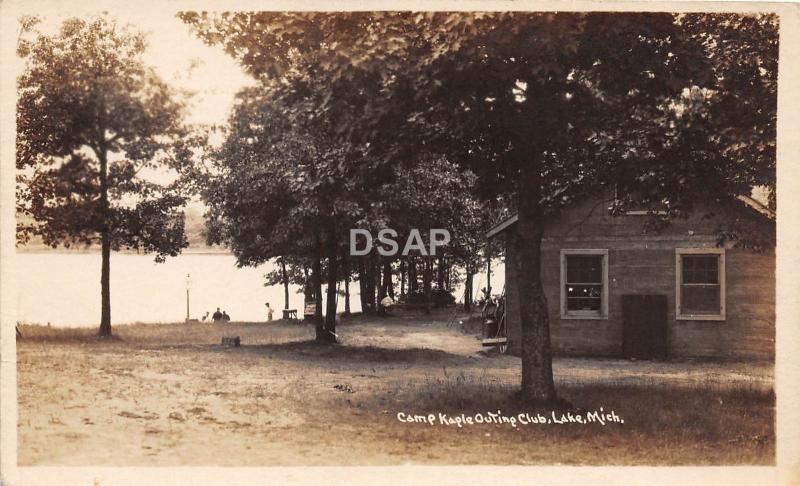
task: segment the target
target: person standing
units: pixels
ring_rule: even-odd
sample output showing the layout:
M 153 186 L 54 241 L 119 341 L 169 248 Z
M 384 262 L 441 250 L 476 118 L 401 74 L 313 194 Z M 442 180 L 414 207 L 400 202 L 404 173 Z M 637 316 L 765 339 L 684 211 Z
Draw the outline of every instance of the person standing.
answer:
M 269 303 L 268 302 L 264 305 L 266 305 L 267 317 L 267 321 L 270 322 L 273 320 L 273 309 L 271 308 Z
M 220 311 L 220 310 L 219 306 L 213 314 L 212 317 L 213 322 L 217 323 L 221 321 L 223 319 L 223 315 Z

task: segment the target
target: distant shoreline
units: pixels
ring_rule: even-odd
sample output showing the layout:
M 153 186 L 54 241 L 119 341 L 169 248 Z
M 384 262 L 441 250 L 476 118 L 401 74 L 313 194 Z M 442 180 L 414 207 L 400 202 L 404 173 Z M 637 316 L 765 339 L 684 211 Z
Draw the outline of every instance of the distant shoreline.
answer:
M 34 248 L 17 246 L 15 251 L 20 254 L 100 254 L 100 248 L 61 248 L 38 247 Z M 234 255 L 230 250 L 221 248 L 217 249 L 210 247 L 204 248 L 186 248 L 177 256 L 190 254 L 195 255 Z M 135 255 L 146 256 L 155 255 L 154 252 L 147 253 L 130 250 L 121 250 L 112 253 L 112 257 L 114 254 L 121 255 Z
M 232 321 L 226 324 L 216 323 L 209 319 L 202 321 L 197 317 L 198 322 L 188 322 L 175 320 L 171 321 L 154 321 L 148 322 L 140 321 L 112 323 L 112 328 L 135 326 L 186 326 L 207 325 L 212 324 L 217 326 L 244 325 L 263 325 L 268 322 L 266 319 L 262 321 Z M 15 325 L 23 329 L 28 328 L 48 328 L 60 331 L 94 329 L 99 327 L 100 323 L 70 324 L 67 325 L 25 321 L 17 321 Z M 283 319 L 274 319 L 271 323 L 283 322 Z

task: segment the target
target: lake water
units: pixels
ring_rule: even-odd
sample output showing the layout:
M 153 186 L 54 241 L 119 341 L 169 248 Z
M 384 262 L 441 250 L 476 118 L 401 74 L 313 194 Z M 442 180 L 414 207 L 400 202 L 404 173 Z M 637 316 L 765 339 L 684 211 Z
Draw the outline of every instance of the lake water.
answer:
M 199 318 L 219 307 L 237 321 L 262 321 L 266 319 L 265 303 L 269 302 L 275 311 L 274 318 L 279 318 L 284 304 L 284 294 L 282 285 L 264 287 L 264 275 L 274 268 L 270 263 L 257 267 L 236 268 L 234 256 L 227 254 L 195 254 L 187 253 L 157 264 L 151 255 L 111 254 L 111 315 L 113 324 L 139 322 L 182 322 L 186 315 L 186 275 L 190 273 L 190 317 Z M 16 283 L 16 321 L 64 326 L 95 326 L 99 324 L 100 310 L 100 275 L 101 259 L 99 253 L 43 252 L 20 252 L 14 260 L 13 278 L 6 281 Z M 290 307 L 302 314 L 303 298 L 298 286 L 290 286 Z M 360 312 L 358 282 L 351 284 L 351 311 Z M 502 264 L 493 269 L 492 281 L 498 291 L 502 287 L 503 271 Z M 475 288 L 486 286 L 485 274 L 475 277 Z M 344 311 L 344 298 L 339 297 L 338 310 Z M 455 294 L 461 296 L 462 287 Z

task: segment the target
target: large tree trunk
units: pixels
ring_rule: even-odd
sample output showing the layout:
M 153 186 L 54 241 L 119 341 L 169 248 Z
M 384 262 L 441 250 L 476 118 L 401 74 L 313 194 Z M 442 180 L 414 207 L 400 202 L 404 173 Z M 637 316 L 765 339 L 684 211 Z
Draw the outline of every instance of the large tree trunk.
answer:
M 518 221 L 516 232 L 511 234 L 517 259 L 514 265 L 519 289 L 519 301 L 521 321 L 522 382 L 521 386 L 523 399 L 531 403 L 543 404 L 552 403 L 557 400 L 552 373 L 552 359 L 547 302 L 541 280 L 541 243 L 544 227 L 544 214 L 539 201 L 539 191 L 531 189 L 540 187 L 539 175 L 529 168 L 527 176 L 521 181 L 527 189 L 519 192 Z
M 317 340 L 328 343 L 332 343 L 336 342 L 335 325 L 337 306 L 337 285 L 338 281 L 337 262 L 337 243 L 335 234 L 332 229 L 329 233 L 326 248 L 328 267 L 327 290 L 324 329 L 324 333 L 321 340 L 317 333 Z
M 108 178 L 107 158 L 104 150 L 99 154 L 100 164 L 101 208 L 103 218 L 101 234 L 101 321 L 98 334 L 102 337 L 110 337 L 112 333 L 111 328 L 110 282 L 110 257 L 111 247 L 109 223 Z
M 284 309 L 289 309 L 289 283 L 286 268 L 285 262 L 281 259 L 281 273 L 282 281 L 284 288 L 284 292 L 285 302 Z

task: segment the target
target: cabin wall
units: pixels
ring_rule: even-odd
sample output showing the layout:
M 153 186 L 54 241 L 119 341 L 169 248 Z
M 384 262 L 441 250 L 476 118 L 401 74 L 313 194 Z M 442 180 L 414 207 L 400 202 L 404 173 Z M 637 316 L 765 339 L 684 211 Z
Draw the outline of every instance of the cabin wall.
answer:
M 701 357 L 773 360 L 775 351 L 775 251 L 757 253 L 746 249 L 726 248 L 726 319 L 722 321 L 691 321 L 675 319 L 676 278 L 675 248 L 716 248 L 715 230 L 719 222 L 714 218 L 695 217 L 676 221 L 658 235 L 642 235 L 644 216 L 611 216 L 603 203 L 591 202 L 564 213 L 548 222 L 542 245 L 542 279 L 548 303 L 552 346 L 555 354 L 617 357 L 622 355 L 622 294 L 648 294 L 663 295 L 667 297 L 668 357 Z M 608 249 L 608 319 L 561 319 L 560 314 L 560 249 Z M 509 344 L 510 353 L 519 353 L 519 296 L 513 264 L 516 256 L 511 245 L 506 246 L 506 278 Z

